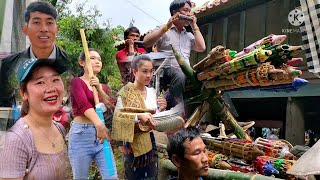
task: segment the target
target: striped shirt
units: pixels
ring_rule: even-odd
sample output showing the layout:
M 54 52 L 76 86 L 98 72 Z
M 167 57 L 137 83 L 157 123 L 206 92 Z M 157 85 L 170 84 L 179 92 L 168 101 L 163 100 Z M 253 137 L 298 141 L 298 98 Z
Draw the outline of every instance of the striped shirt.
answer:
M 33 138 L 31 131 L 29 127 L 22 117 L 5 135 L 5 142 L 4 146 L 0 151 L 0 178 L 19 178 L 23 177 L 24 180 L 38 179 L 55 180 L 65 179 L 65 170 L 68 164 L 67 148 L 60 152 L 55 154 L 49 154 L 38 152 L 34 143 Z M 65 130 L 60 124 L 53 122 L 59 130 L 64 137 L 65 134 Z

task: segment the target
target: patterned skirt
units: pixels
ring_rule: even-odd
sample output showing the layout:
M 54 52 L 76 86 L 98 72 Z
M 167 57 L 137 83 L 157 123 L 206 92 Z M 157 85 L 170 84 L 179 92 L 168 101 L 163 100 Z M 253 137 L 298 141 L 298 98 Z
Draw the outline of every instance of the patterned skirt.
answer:
M 131 147 L 130 143 L 126 142 L 124 143 L 123 152 L 124 156 L 125 172 L 125 179 L 130 180 L 156 180 L 158 175 L 158 158 L 155 140 L 154 135 L 151 131 L 150 133 L 152 145 L 152 150 L 145 154 L 138 157 L 134 157 Z

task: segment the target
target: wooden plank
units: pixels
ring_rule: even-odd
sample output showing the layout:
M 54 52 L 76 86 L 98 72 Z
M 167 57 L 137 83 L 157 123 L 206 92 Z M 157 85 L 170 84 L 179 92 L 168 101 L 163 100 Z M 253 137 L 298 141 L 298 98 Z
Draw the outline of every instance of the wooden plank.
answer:
M 265 5 L 259 5 L 261 6 L 254 7 L 247 10 L 246 11 L 246 25 L 245 23 L 246 28 L 245 35 L 245 39 L 244 46 L 246 47 L 251 44 L 264 37 L 265 35 L 265 14 L 264 16 L 265 11 L 263 10 L 265 7 Z
M 234 14 L 228 17 L 228 24 L 227 35 L 227 39 L 226 48 L 239 51 L 240 49 L 239 45 L 240 35 L 240 13 L 236 13 L 238 14 Z
M 223 28 L 223 45 L 225 48 L 227 44 L 228 34 L 228 17 L 226 17 L 225 19 L 224 17 Z
M 246 23 L 246 11 L 242 11 L 240 14 L 240 35 L 239 44 L 239 48 L 242 49 L 244 48 L 245 40 Z
M 252 90 L 234 91 L 228 92 L 231 98 L 236 98 L 234 99 L 241 98 L 261 98 L 280 97 L 302 97 L 306 96 L 310 97 L 315 96 L 320 96 L 320 84 L 318 83 L 309 83 L 309 84 L 303 87 L 296 92 L 289 92 L 291 93 L 283 92 L 269 92 L 256 90 Z
M 285 2 L 289 0 L 274 0 L 267 3 L 266 4 L 267 8 L 266 25 L 266 33 L 267 35 L 272 34 L 283 34 L 282 29 L 287 29 L 289 24 L 288 17 L 289 12 L 290 12 L 288 4 L 287 6 Z M 288 43 L 286 40 L 285 43 Z M 285 34 L 288 35 L 290 34 Z
M 284 128 L 283 125 L 284 125 L 283 121 L 279 120 L 255 120 L 254 119 L 255 123 L 254 127 L 265 128 Z
M 223 38 L 224 34 L 223 36 L 224 30 L 224 19 L 221 19 L 217 20 L 213 22 L 213 26 L 212 39 L 211 38 L 212 44 L 212 48 L 217 46 L 218 45 L 223 45 L 224 40 Z
M 209 23 L 208 26 L 206 41 L 206 45 L 207 51 L 206 50 L 207 54 L 208 54 L 212 48 L 212 40 L 211 42 L 212 38 L 213 34 L 212 35 L 213 31 L 213 23 Z

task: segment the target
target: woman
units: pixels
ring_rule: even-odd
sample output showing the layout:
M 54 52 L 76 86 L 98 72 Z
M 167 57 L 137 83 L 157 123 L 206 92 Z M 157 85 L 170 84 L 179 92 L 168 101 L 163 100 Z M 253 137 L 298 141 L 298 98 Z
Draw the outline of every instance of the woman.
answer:
M 23 101 L 21 113 L 21 118 L 15 124 L 6 134 L 3 149 L 0 149 L 0 178 L 21 179 L 46 179 L 50 180 L 59 179 L 65 179 L 65 171 L 68 160 L 66 144 L 64 140 L 65 132 L 64 128 L 60 124 L 56 123 L 51 120 L 52 116 L 59 108 L 62 102 L 64 91 L 64 86 L 62 81 L 60 75 L 64 70 L 56 61 L 52 62 L 49 60 L 28 59 L 19 66 L 18 73 L 18 79 L 20 90 L 20 94 Z
M 166 102 L 163 98 L 157 99 L 157 97 L 154 89 L 146 87 L 150 82 L 153 75 L 153 66 L 150 58 L 146 55 L 140 55 L 133 59 L 131 68 L 135 77 L 134 83 L 129 83 L 120 90 L 115 111 L 115 115 L 113 121 L 113 126 L 112 137 L 116 140 L 124 141 L 124 149 L 123 149 L 125 165 L 125 173 L 126 179 L 134 180 L 139 179 L 156 179 L 158 174 L 157 165 L 157 156 L 154 135 L 150 130 L 155 126 L 155 122 L 152 117 L 151 111 L 157 112 L 165 110 L 166 106 Z
M 79 63 L 85 72 L 81 77 L 73 78 L 70 85 L 70 94 L 72 107 L 72 111 L 74 119 L 71 126 L 69 140 L 69 156 L 72 168 L 74 179 L 88 179 L 90 163 L 93 159 L 99 169 L 103 179 L 117 179 L 116 167 L 107 167 L 102 144 L 103 140 L 109 140 L 108 130 L 95 111 L 95 106 L 92 89 L 92 86 L 95 86 L 99 95 L 99 99 L 101 101 L 109 108 L 114 108 L 110 98 L 106 100 L 101 98 L 101 96 L 107 97 L 106 92 L 110 92 L 110 89 L 104 84 L 100 84 L 98 78 L 95 76 L 101 71 L 102 65 L 101 58 L 97 50 L 93 49 L 89 49 L 90 60 L 94 76 L 90 77 L 85 61 L 85 55 L 82 51 L 79 58 Z M 112 175 L 108 173 L 110 169 L 116 172 Z M 114 158 L 109 160 L 114 162 Z

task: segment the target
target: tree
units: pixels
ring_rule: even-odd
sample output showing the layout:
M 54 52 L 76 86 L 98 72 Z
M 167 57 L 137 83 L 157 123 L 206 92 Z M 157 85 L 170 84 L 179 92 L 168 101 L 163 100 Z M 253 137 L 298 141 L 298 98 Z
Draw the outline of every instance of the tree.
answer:
M 124 28 L 120 26 L 115 28 L 111 28 L 108 22 L 103 24 L 107 27 L 102 28 L 98 23 L 97 19 L 102 16 L 96 6 L 91 7 L 87 5 L 87 2 L 80 3 L 76 7 L 76 13 L 72 13 L 68 6 L 72 1 L 72 0 L 57 1 L 56 7 L 59 14 L 58 20 L 58 24 L 60 27 L 59 35 L 57 38 L 57 44 L 64 49 L 68 53 L 70 61 L 68 63 L 69 66 L 74 75 L 79 75 L 81 72 L 80 66 L 78 64 L 78 56 L 83 50 L 81 38 L 79 30 L 84 27 L 85 31 L 86 37 L 88 43 L 88 47 L 91 47 L 99 49 L 102 60 L 103 67 L 101 71 L 98 76 L 101 83 L 108 83 L 112 89 L 119 89 L 121 86 L 121 78 L 120 74 L 115 58 L 116 48 L 114 47 L 114 43 L 113 34 L 118 34 L 124 32 Z M 90 8 L 88 10 L 84 9 L 85 6 Z

